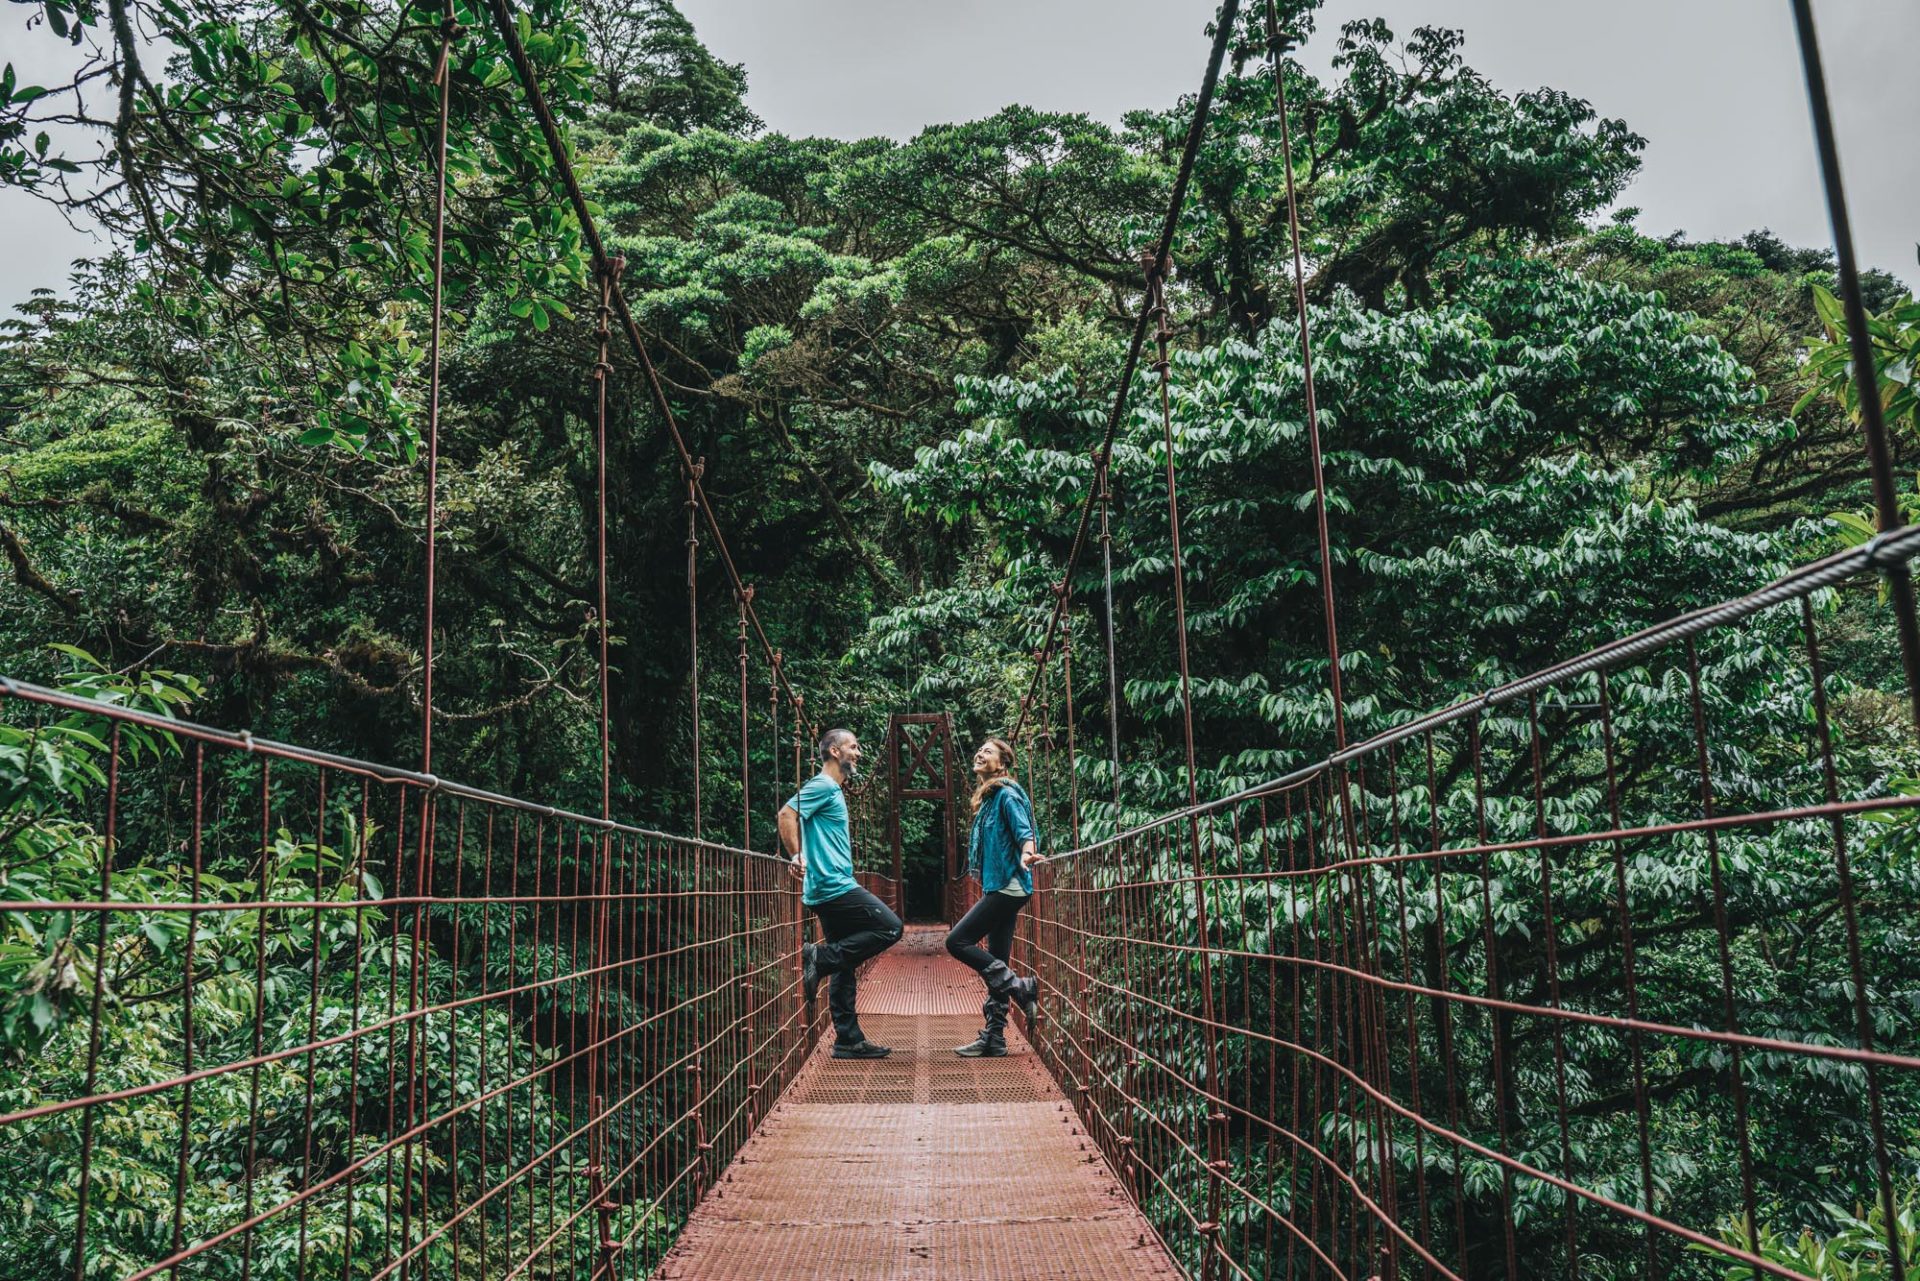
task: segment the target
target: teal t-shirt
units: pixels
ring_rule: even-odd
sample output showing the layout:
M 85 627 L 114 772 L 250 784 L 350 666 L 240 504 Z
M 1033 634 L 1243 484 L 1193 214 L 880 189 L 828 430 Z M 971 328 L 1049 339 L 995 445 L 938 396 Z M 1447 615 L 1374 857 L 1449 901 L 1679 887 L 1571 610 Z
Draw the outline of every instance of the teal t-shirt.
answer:
M 807 905 L 820 904 L 859 887 L 853 872 L 847 803 L 841 786 L 823 772 L 809 779 L 786 804 L 796 811 L 801 821 L 804 880 L 802 902 Z

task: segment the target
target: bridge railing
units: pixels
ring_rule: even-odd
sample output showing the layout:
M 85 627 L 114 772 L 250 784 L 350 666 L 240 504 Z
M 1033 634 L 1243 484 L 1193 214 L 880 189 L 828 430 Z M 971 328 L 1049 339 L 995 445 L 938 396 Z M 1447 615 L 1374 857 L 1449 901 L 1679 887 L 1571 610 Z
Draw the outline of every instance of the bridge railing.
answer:
M 355 1278 L 450 1276 L 646 1276 L 689 1209 L 778 1097 L 808 1048 L 797 989 L 798 883 L 776 859 L 528 804 L 430 778 L 7 681 L 0 685 L 6 859 L 0 885 L 0 1170 L 17 1195 L 0 1230 L 0 1273 L 12 1276 Z
M 1871 600 L 1873 557 L 1912 554 L 1910 529 L 1804 569 L 1758 593 L 1676 620 L 1394 730 L 1284 779 L 1123 833 L 1050 862 L 1023 946 L 1045 984 L 1038 1044 L 1131 1192 L 1187 1270 L 1202 1277 L 1730 1277 L 1823 1275 L 1795 1243 L 1804 1227 L 1847 1239 L 1887 1277 L 1913 1275 L 1920 1057 L 1915 1057 L 1920 830 L 1905 702 L 1873 688 L 1891 666 L 1889 642 L 1859 625 L 1877 610 L 1832 610 L 1836 590 Z

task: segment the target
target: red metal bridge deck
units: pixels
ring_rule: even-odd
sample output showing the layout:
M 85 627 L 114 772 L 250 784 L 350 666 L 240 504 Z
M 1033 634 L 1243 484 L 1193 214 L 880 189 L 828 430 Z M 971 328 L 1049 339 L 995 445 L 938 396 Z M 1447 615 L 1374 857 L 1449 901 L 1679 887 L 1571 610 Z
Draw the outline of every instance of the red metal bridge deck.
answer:
M 875 962 L 861 983 L 862 1025 L 872 1039 L 894 1046 L 893 1057 L 877 1062 L 834 1061 L 823 1044 L 691 1218 L 683 1235 L 654 1275 L 664 1281 L 915 1281 L 926 1279 L 1172 1278 L 1180 1275 L 1027 1042 L 1009 1028 L 1007 1058 L 969 1062 L 950 1052 L 979 1028 L 980 981 L 941 950 L 941 928 L 911 926 L 901 944 Z

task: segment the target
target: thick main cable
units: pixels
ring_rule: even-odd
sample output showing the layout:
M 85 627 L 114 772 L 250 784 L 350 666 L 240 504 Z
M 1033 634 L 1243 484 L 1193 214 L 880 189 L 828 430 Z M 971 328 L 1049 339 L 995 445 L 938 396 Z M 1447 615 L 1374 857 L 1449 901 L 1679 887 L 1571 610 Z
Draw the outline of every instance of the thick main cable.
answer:
M 1883 535 L 1903 525 L 1879 388 L 1826 80 L 1810 0 L 1792 0 L 1822 177 L 1835 243 L 1837 277 L 1846 324 L 1862 432 L 1869 463 L 1879 533 Z M 1920 628 L 1910 571 L 1904 560 L 1880 566 L 1895 617 L 1914 724 L 1920 730 Z

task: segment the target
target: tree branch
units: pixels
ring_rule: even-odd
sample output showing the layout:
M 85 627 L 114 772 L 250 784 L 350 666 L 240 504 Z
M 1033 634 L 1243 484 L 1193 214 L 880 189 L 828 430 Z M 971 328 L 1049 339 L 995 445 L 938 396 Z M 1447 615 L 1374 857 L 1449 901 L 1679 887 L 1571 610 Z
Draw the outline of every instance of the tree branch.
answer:
M 78 615 L 79 590 L 64 591 L 42 575 L 34 565 L 26 548 L 15 532 L 5 525 L 0 525 L 0 548 L 12 566 L 16 580 L 23 586 L 45 597 L 70 618 Z

